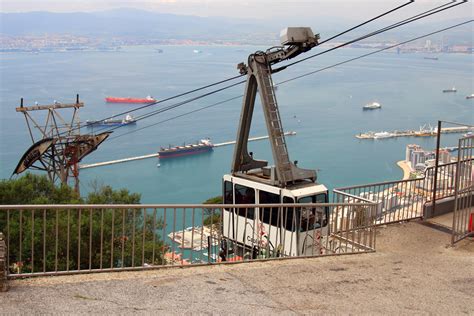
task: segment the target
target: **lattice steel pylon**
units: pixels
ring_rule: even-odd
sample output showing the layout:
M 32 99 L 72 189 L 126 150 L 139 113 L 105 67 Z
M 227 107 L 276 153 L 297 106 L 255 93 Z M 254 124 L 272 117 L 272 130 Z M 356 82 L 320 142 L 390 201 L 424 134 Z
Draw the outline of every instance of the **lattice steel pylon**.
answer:
M 87 155 L 96 149 L 110 134 L 110 132 L 106 132 L 95 135 L 89 134 L 81 135 L 80 130 L 79 109 L 84 106 L 84 103 L 79 101 L 79 95 L 76 95 L 76 103 L 63 104 L 56 101 L 52 104 L 48 105 L 36 105 L 27 107 L 23 105 L 23 98 L 19 107 L 15 110 L 24 114 L 26 122 L 33 145 L 24 153 L 13 173 L 18 175 L 28 169 L 46 171 L 50 181 L 54 183 L 60 182 L 67 185 L 70 178 L 74 179 L 74 190 L 79 193 L 79 168 L 78 163 Z M 39 123 L 40 118 L 35 118 L 29 113 L 33 111 L 47 111 L 44 118 L 45 122 L 43 125 Z M 69 110 L 73 110 L 68 121 L 64 116 L 59 113 L 60 110 L 64 111 Z

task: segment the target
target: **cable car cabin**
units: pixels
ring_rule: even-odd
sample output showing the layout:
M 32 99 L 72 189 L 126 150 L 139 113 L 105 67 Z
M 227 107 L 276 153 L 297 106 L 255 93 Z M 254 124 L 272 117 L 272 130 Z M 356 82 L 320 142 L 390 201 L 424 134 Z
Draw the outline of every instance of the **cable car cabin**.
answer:
M 327 236 L 329 212 L 329 207 L 304 208 L 284 207 L 259 207 L 255 208 L 246 208 L 224 209 L 222 218 L 223 238 L 227 240 L 225 247 L 234 248 L 232 252 L 227 249 L 221 249 L 221 252 L 228 253 L 234 252 L 238 255 L 244 257 L 251 254 L 251 258 L 255 258 L 259 255 L 274 256 L 289 256 L 316 255 L 322 253 L 322 236 Z M 305 182 L 282 188 L 230 175 L 223 175 L 223 195 L 225 204 L 253 204 L 328 203 L 328 190 L 324 185 L 311 182 Z

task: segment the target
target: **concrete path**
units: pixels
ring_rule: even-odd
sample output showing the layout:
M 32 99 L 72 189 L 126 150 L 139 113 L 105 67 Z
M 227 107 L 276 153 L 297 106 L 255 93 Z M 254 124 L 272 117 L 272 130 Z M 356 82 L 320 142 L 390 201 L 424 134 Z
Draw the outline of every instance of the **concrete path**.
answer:
M 132 313 L 168 315 L 173 314 L 283 314 L 287 315 L 300 314 L 393 314 L 474 315 L 473 295 L 474 291 L 474 240 L 464 240 L 454 248 L 446 247 L 449 242 L 450 235 L 415 222 L 396 224 L 378 230 L 377 253 L 346 256 L 251 263 L 205 267 L 163 269 L 151 271 L 69 276 L 29 279 L 13 281 L 9 292 L 0 295 L 0 314 L 60 313 L 65 314 L 91 313 L 96 314 L 128 314 Z

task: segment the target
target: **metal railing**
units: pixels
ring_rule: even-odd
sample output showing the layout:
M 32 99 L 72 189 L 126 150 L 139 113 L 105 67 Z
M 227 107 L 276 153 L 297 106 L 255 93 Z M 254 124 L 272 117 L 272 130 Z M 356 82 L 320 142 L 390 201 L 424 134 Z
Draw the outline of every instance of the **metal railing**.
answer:
M 451 241 L 452 245 L 469 236 L 474 236 L 474 170 L 473 162 L 474 136 L 470 136 L 459 139 L 458 144 L 458 159 L 456 167 L 457 172 L 455 174 L 455 188 L 454 193 L 455 197 L 455 201 L 453 213 L 452 236 Z
M 425 205 L 433 200 L 434 177 L 435 167 L 430 167 L 425 170 L 423 177 L 414 179 L 383 182 L 334 189 L 333 202 L 338 203 L 371 202 L 376 204 L 376 224 L 385 224 L 419 218 L 423 217 Z M 438 172 L 436 190 L 436 200 L 454 196 L 455 184 L 455 178 L 457 167 L 457 162 L 438 165 Z M 474 159 L 468 159 L 469 162 Z
M 231 205 L 14 205 L 0 205 L 0 231 L 4 231 L 7 250 L 7 262 L 9 278 L 33 276 L 148 269 L 160 267 L 197 265 L 258 260 L 266 260 L 375 251 L 375 229 L 374 224 L 375 204 L 371 202 L 356 203 Z
M 7 251 L 5 243 L 3 234 L 0 231 L 0 292 L 5 292 L 8 290 L 7 275 L 7 268 L 8 268 L 6 264 Z
M 424 204 L 429 196 L 428 192 L 424 188 L 424 179 L 414 179 L 408 180 L 385 182 L 335 189 L 334 190 L 334 202 L 339 203 L 370 202 L 375 203 L 376 210 L 375 225 L 384 224 L 408 220 L 422 217 Z

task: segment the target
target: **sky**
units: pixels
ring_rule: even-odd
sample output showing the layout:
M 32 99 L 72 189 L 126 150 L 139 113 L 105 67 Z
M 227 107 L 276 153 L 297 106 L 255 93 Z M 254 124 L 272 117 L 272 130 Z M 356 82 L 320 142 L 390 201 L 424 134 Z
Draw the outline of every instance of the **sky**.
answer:
M 375 15 L 407 2 L 409 0 L 0 0 L 0 12 L 9 12 L 47 11 L 54 12 L 90 12 L 121 8 L 132 8 L 165 13 L 188 15 L 251 18 L 263 18 L 261 19 L 290 17 L 315 18 L 325 16 L 352 19 L 359 19 L 363 17 Z M 474 7 L 472 1 L 451 10 L 449 14 L 439 15 L 440 19 L 473 17 Z M 416 0 L 416 2 L 404 8 L 405 14 L 419 12 L 450 1 L 424 0 Z M 394 14 L 393 19 L 398 18 Z

